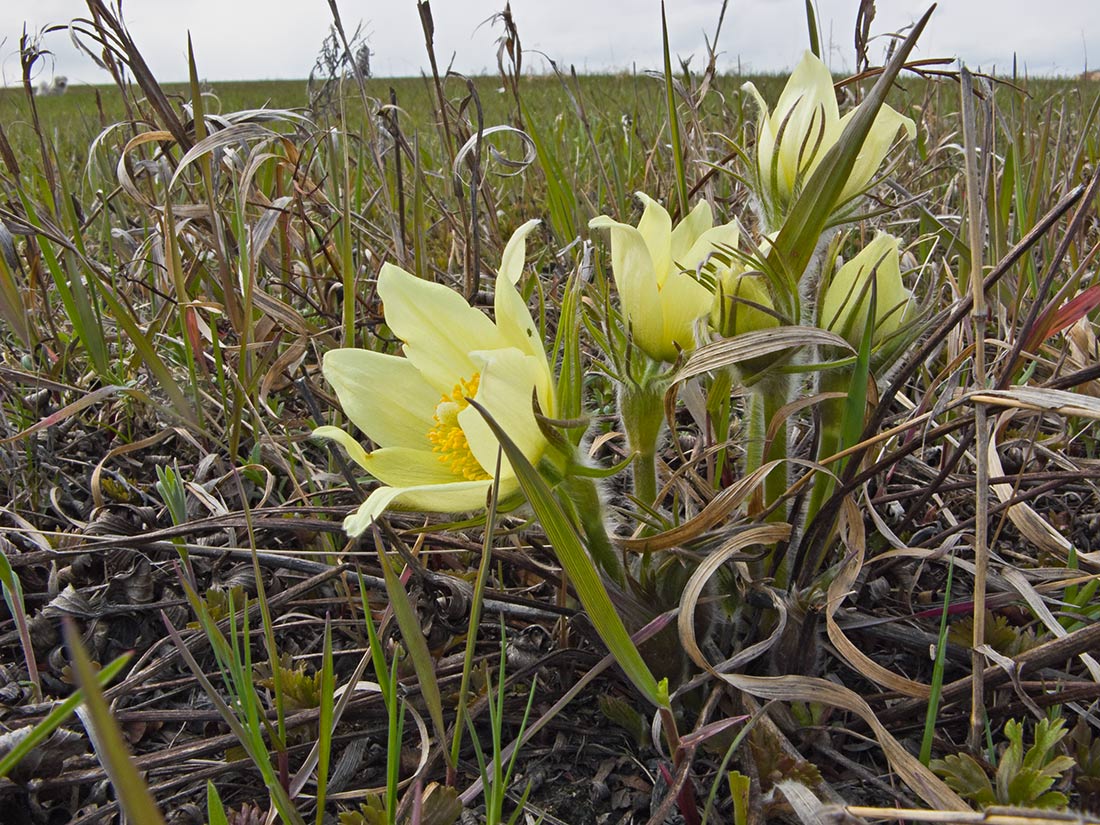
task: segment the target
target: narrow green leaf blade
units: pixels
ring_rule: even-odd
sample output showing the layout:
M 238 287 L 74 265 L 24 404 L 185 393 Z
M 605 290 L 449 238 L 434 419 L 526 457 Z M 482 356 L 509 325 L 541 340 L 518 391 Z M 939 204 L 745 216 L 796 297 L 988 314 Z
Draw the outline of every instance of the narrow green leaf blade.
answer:
M 805 10 L 806 14 L 808 31 L 809 47 L 813 54 L 820 59 L 822 58 L 822 52 L 819 33 L 815 11 L 813 5 L 813 0 L 805 0 Z
M 0 759 L 0 777 L 5 776 L 31 751 L 63 723 L 83 701 L 84 697 L 83 691 L 78 690 L 59 704 L 41 721 L 36 725 L 30 733 Z M 101 687 L 107 685 L 123 668 L 132 656 L 128 653 L 117 658 L 100 670 L 97 675 L 97 681 Z
M 665 88 L 667 112 L 669 121 L 670 137 L 674 163 L 675 179 L 679 201 L 681 218 L 688 215 L 688 191 L 681 138 L 672 71 L 665 4 L 662 0 L 661 11 Z
M 63 626 L 66 643 L 71 655 L 77 681 L 84 694 L 85 705 L 89 713 L 90 725 L 97 738 L 97 755 L 115 791 L 122 809 L 129 821 L 152 825 L 164 825 L 164 820 L 150 793 L 147 785 L 133 763 L 126 747 L 122 733 L 113 717 L 102 692 L 95 669 L 73 621 L 66 621 Z
M 663 700 L 656 680 L 641 656 L 614 607 L 594 563 L 549 487 L 516 444 L 485 409 L 473 399 L 470 404 L 478 410 L 500 443 L 517 477 L 518 482 L 540 521 L 558 559 L 573 585 L 581 602 L 598 633 L 629 679 L 646 698 L 658 707 L 667 706 L 667 698 Z
M 335 680 L 334 673 L 331 622 L 326 615 L 324 634 L 319 723 L 317 779 L 316 798 L 317 802 L 316 821 L 317 825 L 323 825 L 325 817 L 325 809 L 333 733 Z
M 871 374 L 870 364 L 877 307 L 877 277 L 872 273 L 870 283 L 868 317 L 861 337 L 861 341 L 853 371 L 849 394 L 846 401 L 838 450 L 846 449 L 858 441 L 863 429 L 866 416 L 867 389 Z M 842 470 L 848 459 L 843 459 L 838 466 L 838 475 Z
M 446 729 L 443 718 L 441 693 L 436 678 L 433 660 L 422 631 L 419 620 L 404 588 L 376 532 L 376 549 L 382 568 L 389 600 L 402 635 L 403 641 L 414 666 L 422 696 L 427 706 L 438 742 L 447 742 Z M 444 754 L 449 758 L 449 751 L 444 750 Z
M 207 787 L 207 797 L 208 819 L 209 825 L 229 825 L 228 818 L 224 806 L 216 789 L 213 783 L 208 780 Z

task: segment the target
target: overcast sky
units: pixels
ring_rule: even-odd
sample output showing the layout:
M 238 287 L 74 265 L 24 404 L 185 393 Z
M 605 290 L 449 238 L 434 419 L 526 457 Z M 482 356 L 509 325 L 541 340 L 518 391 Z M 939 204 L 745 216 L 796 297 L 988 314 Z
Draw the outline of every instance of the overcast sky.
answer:
M 327 0 L 127 0 L 123 6 L 130 31 L 156 76 L 163 82 L 187 79 L 186 34 L 191 31 L 201 77 L 214 80 L 306 77 L 331 22 Z M 961 57 L 970 67 L 1010 71 L 1014 54 L 1030 74 L 1074 74 L 1100 66 L 1100 0 L 942 0 L 917 48 L 916 57 Z M 542 71 L 547 64 L 532 52 L 544 52 L 566 69 L 572 63 L 579 72 L 658 68 L 661 60 L 660 0 L 512 0 L 512 8 L 526 56 L 524 65 Z M 724 69 L 742 66 L 745 71 L 779 71 L 793 67 L 807 43 L 803 0 L 731 0 L 719 43 Z M 415 0 L 340 1 L 341 14 L 348 30 L 361 21 L 372 53 L 373 74 L 380 76 L 416 75 L 428 65 Z M 495 70 L 495 43 L 503 28 L 488 19 L 503 8 L 505 0 L 435 0 L 436 48 L 440 62 L 468 75 Z M 31 33 L 88 13 L 81 0 L 0 0 L 0 83 L 19 83 L 18 43 L 25 24 Z M 705 59 L 704 36 L 713 38 L 722 0 L 667 0 L 668 21 L 673 52 L 680 56 L 696 55 L 692 66 L 701 67 Z M 823 37 L 835 73 L 852 68 L 853 21 L 859 0 L 817 0 Z M 46 76 L 57 73 L 77 83 L 107 83 L 109 79 L 73 48 L 65 31 L 48 35 L 43 44 L 55 54 L 54 65 L 40 69 Z M 929 5 L 929 0 L 879 0 L 874 32 L 894 32 L 915 21 Z M 871 55 L 881 57 L 883 40 Z

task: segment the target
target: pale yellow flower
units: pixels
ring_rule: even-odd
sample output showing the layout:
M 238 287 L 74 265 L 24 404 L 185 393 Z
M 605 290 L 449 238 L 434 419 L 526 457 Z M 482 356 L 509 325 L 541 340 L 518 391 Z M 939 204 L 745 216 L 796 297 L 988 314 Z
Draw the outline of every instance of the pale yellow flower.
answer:
M 637 227 L 618 222 L 607 216 L 596 217 L 588 224 L 592 228 L 610 229 L 613 274 L 624 315 L 635 344 L 654 360 L 673 363 L 681 352 L 695 349 L 695 324 L 710 312 L 713 297 L 711 291 L 699 281 L 697 271 L 716 250 L 716 245 L 736 245 L 738 235 L 735 223 L 714 226 L 710 205 L 702 200 L 674 229 L 668 212 L 658 203 L 642 193 L 637 195 L 645 204 L 645 209 Z
M 807 51 L 787 82 L 774 111 L 770 109 L 753 83 L 746 83 L 743 88 L 753 96 L 759 111 L 756 145 L 756 168 L 761 196 L 769 222 L 773 224 L 785 215 L 798 192 L 837 141 L 856 109 L 840 117 L 830 71 L 822 61 Z M 916 135 L 915 122 L 884 104 L 877 115 L 838 202 L 843 204 L 867 188 L 902 128 L 910 140 Z
M 765 276 L 757 271 L 750 270 L 742 260 L 727 255 L 728 264 L 714 260 L 710 271 L 714 279 L 714 293 L 710 319 L 712 328 L 722 336 L 728 338 L 740 334 L 778 327 L 780 322 L 774 311 L 774 305 Z M 736 233 L 730 246 L 736 247 L 737 239 Z
M 466 401 L 472 397 L 494 417 L 531 463 L 538 463 L 548 443 L 536 420 L 531 397 L 536 396 L 543 415 L 555 416 L 553 381 L 541 337 L 526 304 L 516 288 L 526 256 L 526 237 L 539 221 L 530 221 L 519 228 L 508 242 L 495 284 L 494 320 L 472 307 L 454 290 L 418 278 L 391 264 L 384 265 L 377 280 L 387 325 L 403 343 L 404 357 L 351 348 L 332 350 L 324 355 L 323 374 L 336 392 L 345 414 L 378 448 L 369 452 L 348 433 L 332 425 L 317 428 L 314 435 L 340 442 L 352 459 L 382 483 L 343 524 L 351 536 L 359 535 L 387 508 L 433 512 L 463 512 L 484 508 L 497 461 L 498 443 L 478 411 Z M 504 498 L 519 491 L 514 471 L 506 458 L 502 461 L 500 497 Z
M 820 326 L 841 336 L 858 349 L 868 320 L 871 298 L 870 277 L 873 271 L 875 277 L 876 303 L 873 338 L 874 343 L 885 341 L 906 322 L 912 319 L 915 308 L 913 294 L 904 284 L 900 271 L 898 239 L 881 231 L 868 245 L 851 260 L 841 266 L 826 286 L 818 312 Z

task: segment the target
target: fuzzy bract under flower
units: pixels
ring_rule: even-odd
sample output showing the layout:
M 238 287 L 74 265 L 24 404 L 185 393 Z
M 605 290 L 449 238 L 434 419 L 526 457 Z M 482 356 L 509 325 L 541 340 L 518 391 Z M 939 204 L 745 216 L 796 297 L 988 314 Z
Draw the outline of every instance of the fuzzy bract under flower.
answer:
M 454 290 L 418 278 L 391 264 L 384 265 L 377 280 L 387 325 L 403 343 L 404 357 L 349 347 L 325 353 L 322 373 L 335 390 L 345 414 L 378 448 L 368 452 L 353 436 L 337 427 L 321 426 L 313 434 L 340 443 L 354 460 L 382 483 L 343 524 L 349 535 L 358 536 L 386 509 L 457 513 L 484 508 L 496 465 L 499 444 L 480 414 L 466 399 L 473 398 L 492 415 L 531 463 L 538 463 L 548 443 L 534 415 L 533 396 L 544 415 L 555 415 L 553 381 L 541 337 L 526 304 L 516 288 L 525 259 L 526 237 L 539 221 L 531 221 L 518 228 L 506 246 L 495 286 L 494 321 L 470 305 Z M 500 497 L 504 498 L 518 491 L 518 484 L 508 459 L 502 460 Z

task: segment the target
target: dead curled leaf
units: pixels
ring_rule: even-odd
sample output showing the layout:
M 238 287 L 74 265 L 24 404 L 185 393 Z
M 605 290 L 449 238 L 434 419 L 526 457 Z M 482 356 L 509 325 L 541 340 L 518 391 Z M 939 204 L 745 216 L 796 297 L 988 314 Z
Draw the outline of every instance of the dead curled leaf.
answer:
M 903 781 L 928 805 L 944 810 L 970 811 L 970 806 L 901 745 L 877 718 L 870 706 L 853 691 L 822 678 L 799 676 L 760 677 L 719 672 L 706 658 L 697 644 L 693 620 L 694 611 L 682 609 L 679 616 L 679 629 L 686 651 L 695 663 L 713 676 L 740 690 L 760 698 L 787 701 L 815 702 L 841 708 L 857 715 L 870 727 L 892 767 Z M 789 533 L 790 525 L 774 523 L 743 532 L 724 549 L 728 552 L 737 552 L 754 543 L 766 544 L 779 540 Z M 693 574 L 685 589 L 685 599 L 698 599 L 708 578 L 719 565 L 703 563 Z

